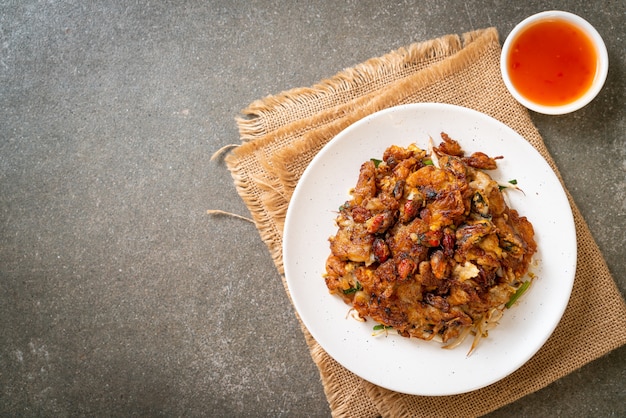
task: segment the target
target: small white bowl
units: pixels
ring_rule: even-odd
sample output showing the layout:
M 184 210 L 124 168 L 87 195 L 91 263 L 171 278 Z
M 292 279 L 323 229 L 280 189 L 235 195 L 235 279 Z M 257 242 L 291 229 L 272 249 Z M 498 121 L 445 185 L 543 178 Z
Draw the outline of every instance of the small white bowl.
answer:
M 546 11 L 531 16 L 519 23 L 510 33 L 504 43 L 502 48 L 500 66 L 503 79 L 507 88 L 517 101 L 529 109 L 544 114 L 556 115 L 569 113 L 577 110 L 585 106 L 595 98 L 603 86 L 608 72 L 608 56 L 606 47 L 602 38 L 595 28 L 584 19 L 572 13 L 561 11 Z M 595 77 L 588 91 L 575 101 L 563 105 L 549 106 L 536 103 L 521 95 L 511 81 L 508 71 L 508 60 L 509 52 L 518 35 L 534 24 L 547 20 L 562 20 L 574 25 L 584 32 L 592 42 L 597 54 L 597 61 Z

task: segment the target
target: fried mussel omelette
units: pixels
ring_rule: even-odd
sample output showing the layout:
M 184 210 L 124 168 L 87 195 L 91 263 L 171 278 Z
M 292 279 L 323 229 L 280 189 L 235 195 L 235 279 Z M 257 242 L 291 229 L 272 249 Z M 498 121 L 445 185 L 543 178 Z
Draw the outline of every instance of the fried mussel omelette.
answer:
M 329 239 L 331 253 L 326 262 L 325 282 L 331 294 L 340 296 L 352 309 L 353 317 L 362 321 L 369 317 L 379 324 L 377 328 L 392 329 L 403 336 L 444 342 L 444 348 L 454 348 L 470 334 L 475 335 L 471 351 L 490 328 L 494 326 L 504 310 L 530 282 L 524 280 L 536 248 L 532 223 L 506 204 L 502 191 L 506 186 L 497 183 L 484 170 L 496 169 L 496 159 L 479 152 L 466 156 L 459 143 L 442 132 L 440 145 L 436 146 L 431 142 L 428 150 L 422 150 L 414 144 L 405 148 L 393 145 L 386 149 L 381 160 L 372 159 L 362 164 L 356 186 L 350 192 L 352 198 L 341 205 L 336 219 L 337 233 Z

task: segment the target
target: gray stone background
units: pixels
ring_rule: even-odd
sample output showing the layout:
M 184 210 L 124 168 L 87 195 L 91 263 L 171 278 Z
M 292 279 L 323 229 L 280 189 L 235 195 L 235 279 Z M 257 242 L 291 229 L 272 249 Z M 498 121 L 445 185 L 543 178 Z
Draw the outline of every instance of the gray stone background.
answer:
M 626 292 L 626 264 L 625 15 L 624 1 L 373 1 L 58 1 L 0 1 L 0 416 L 330 416 L 316 367 L 311 360 L 300 329 L 267 250 L 253 225 L 238 219 L 206 216 L 207 208 L 248 215 L 223 161 L 209 161 L 214 150 L 239 140 L 234 117 L 253 100 L 294 87 L 309 86 L 345 68 L 410 43 L 496 25 L 502 41 L 517 22 L 536 12 L 551 9 L 569 10 L 589 20 L 605 38 L 610 58 L 609 78 L 599 97 L 584 109 L 566 116 L 532 115 L 602 251 L 623 296 Z M 545 388 L 491 414 L 495 417 L 526 416 L 626 416 L 626 347 L 622 347 Z

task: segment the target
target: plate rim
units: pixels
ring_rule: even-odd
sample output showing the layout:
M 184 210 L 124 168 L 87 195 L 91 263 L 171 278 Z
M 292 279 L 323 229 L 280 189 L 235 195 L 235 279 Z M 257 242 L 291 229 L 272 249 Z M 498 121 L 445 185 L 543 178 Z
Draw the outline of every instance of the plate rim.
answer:
M 456 105 L 440 103 L 411 103 L 387 108 L 373 113 L 362 118 L 345 128 L 327 143 L 312 159 L 303 172 L 295 188 L 288 206 L 283 231 L 283 259 L 284 275 L 289 293 L 293 304 L 303 324 L 322 348 L 334 359 L 352 372 L 366 380 L 391 390 L 412 395 L 435 396 L 442 396 L 459 394 L 469 392 L 492 384 L 506 377 L 522 366 L 539 351 L 552 334 L 560 322 L 569 302 L 573 286 L 577 259 L 576 236 L 573 214 L 563 184 L 545 159 L 534 146 L 513 129 L 507 125 L 491 116 L 473 109 Z M 389 113 L 408 111 L 409 112 L 421 110 L 442 112 L 462 112 L 472 118 L 486 120 L 488 124 L 495 124 L 501 129 L 523 141 L 527 149 L 532 152 L 548 166 L 553 177 L 556 182 L 568 209 L 567 217 L 568 230 L 573 233 L 574 242 L 570 245 L 569 250 L 571 257 L 571 272 L 568 276 L 569 284 L 564 291 L 562 304 L 559 308 L 557 319 L 552 323 L 545 332 L 545 336 L 539 343 L 535 343 L 536 347 L 528 351 L 528 355 L 520 361 L 516 367 L 507 369 L 507 372 L 489 381 L 484 381 L 475 387 L 467 387 L 463 389 L 431 392 L 400 387 L 396 384 L 390 385 L 380 381 L 373 381 L 352 367 L 348 367 L 334 355 L 320 339 L 316 328 L 311 323 L 310 319 L 301 309 L 299 302 L 299 295 L 294 294 L 294 284 L 291 279 L 290 248 L 291 237 L 288 230 L 293 220 L 294 213 L 292 206 L 293 199 L 298 199 L 307 180 L 311 173 L 328 150 L 333 148 L 335 143 L 340 142 L 353 131 L 366 124 Z M 393 142 L 386 142 L 384 148 L 390 146 Z M 333 298 L 329 293 L 328 297 Z

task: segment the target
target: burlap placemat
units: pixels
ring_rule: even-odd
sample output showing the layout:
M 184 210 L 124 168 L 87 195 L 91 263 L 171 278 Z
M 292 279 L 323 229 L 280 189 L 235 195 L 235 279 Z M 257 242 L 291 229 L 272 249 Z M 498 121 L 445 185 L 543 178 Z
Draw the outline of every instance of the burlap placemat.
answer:
M 262 238 L 267 245 L 279 272 L 283 275 L 282 254 L 282 230 L 289 200 L 300 176 L 314 155 L 339 132 L 361 118 L 381 109 L 405 103 L 430 102 L 448 103 L 472 108 L 492 116 L 516 130 L 540 152 L 561 179 L 558 170 L 526 110 L 515 101 L 505 88 L 499 72 L 500 45 L 496 29 L 490 28 L 458 36 L 451 35 L 403 48 L 348 69 L 310 88 L 293 89 L 252 103 L 238 120 L 242 143 L 225 158 L 240 195 L 247 205 Z M 561 322 L 543 348 L 528 362 L 510 376 L 485 388 L 461 395 L 438 397 L 413 396 L 392 392 L 363 380 L 336 363 L 302 327 L 313 359 L 318 367 L 333 416 L 367 417 L 434 416 L 480 416 L 544 387 L 568 373 L 626 343 L 626 305 L 584 220 L 568 192 L 575 220 L 578 242 L 578 265 L 571 299 Z

